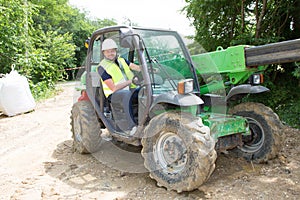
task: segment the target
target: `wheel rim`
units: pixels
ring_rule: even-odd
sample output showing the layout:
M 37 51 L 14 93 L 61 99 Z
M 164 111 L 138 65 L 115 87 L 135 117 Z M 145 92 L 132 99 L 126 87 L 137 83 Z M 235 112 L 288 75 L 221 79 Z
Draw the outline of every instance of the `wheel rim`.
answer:
M 257 121 L 255 119 L 246 117 L 247 121 L 248 121 L 251 134 L 252 135 L 247 136 L 243 136 L 243 140 L 244 144 L 240 149 L 245 152 L 249 153 L 253 153 L 257 151 L 263 146 L 265 139 L 265 134 L 263 129 L 260 123 Z
M 75 138 L 74 138 L 77 142 L 81 142 L 82 140 L 81 133 L 80 118 L 81 117 L 77 116 L 75 117 L 74 118 L 73 126 L 74 132 L 74 134 Z
M 187 149 L 185 144 L 183 140 L 177 135 L 173 133 L 169 132 L 168 133 L 164 133 L 158 138 L 157 142 L 154 146 L 154 156 L 157 163 L 164 171 L 170 174 L 178 173 L 179 171 L 183 170 L 187 162 Z

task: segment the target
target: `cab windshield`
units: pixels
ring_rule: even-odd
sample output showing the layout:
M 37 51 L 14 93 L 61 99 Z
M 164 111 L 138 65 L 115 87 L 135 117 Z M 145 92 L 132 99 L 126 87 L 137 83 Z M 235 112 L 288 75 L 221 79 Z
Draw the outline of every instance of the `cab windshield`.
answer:
M 144 55 L 147 63 L 148 69 L 153 90 L 153 94 L 157 94 L 168 91 L 172 91 L 177 90 L 177 84 L 180 80 L 187 79 L 194 79 L 194 75 L 191 69 L 191 65 L 186 58 L 187 55 L 184 53 L 182 43 L 180 43 L 179 37 L 176 32 L 169 31 L 147 30 L 136 30 L 135 28 L 134 32 L 139 35 L 142 39 L 145 47 Z

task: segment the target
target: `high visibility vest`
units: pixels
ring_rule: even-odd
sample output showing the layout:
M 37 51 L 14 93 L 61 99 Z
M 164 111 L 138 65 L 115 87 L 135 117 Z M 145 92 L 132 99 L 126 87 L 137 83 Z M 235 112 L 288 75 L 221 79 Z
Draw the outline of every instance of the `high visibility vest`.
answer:
M 112 61 L 105 59 L 104 59 L 100 62 L 100 66 L 101 66 L 105 69 L 108 74 L 110 74 L 115 85 L 126 81 L 127 80 L 131 80 L 134 76 L 133 72 L 131 71 L 124 58 L 120 57 L 117 58 L 120 67 L 114 62 L 116 61 Z M 103 90 L 106 97 L 107 97 L 114 92 L 106 85 L 102 79 L 101 80 L 103 86 Z M 130 88 L 134 88 L 136 87 L 133 83 L 132 85 L 131 83 Z M 124 71 L 124 73 L 123 74 L 120 68 L 121 67 L 123 67 Z M 127 75 L 126 76 L 126 77 L 123 76 Z

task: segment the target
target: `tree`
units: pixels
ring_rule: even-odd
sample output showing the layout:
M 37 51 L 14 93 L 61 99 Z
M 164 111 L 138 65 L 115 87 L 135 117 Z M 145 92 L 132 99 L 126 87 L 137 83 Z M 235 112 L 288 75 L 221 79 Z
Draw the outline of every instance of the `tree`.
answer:
M 0 57 L 1 55 L 0 64 L 0 73 L 8 73 L 11 69 L 11 65 L 17 62 L 16 54 L 27 54 L 31 47 L 31 38 L 27 36 L 32 32 L 32 26 L 33 22 L 31 17 L 36 11 L 33 5 L 22 0 L 12 0 L 8 1 L 4 0 L 0 0 L 0 9 L 1 13 L 0 18 Z
M 234 0 L 230 1 L 224 0 L 185 0 L 188 4 L 184 9 L 187 13 L 187 17 L 193 19 L 193 24 L 196 30 L 195 40 L 199 42 L 208 51 L 215 50 L 217 46 L 227 47 L 231 45 L 243 44 L 256 45 L 291 39 L 300 37 L 300 18 L 298 13 L 300 12 L 300 0 Z
M 4 14 L 0 16 L 0 58 L 0 73 L 8 73 L 12 64 L 16 65 L 18 70 L 29 79 L 30 86 L 35 97 L 50 89 L 55 87 L 56 82 L 63 79 L 65 72 L 64 68 L 72 68 L 83 63 L 85 56 L 84 42 L 93 31 L 103 26 L 116 24 L 113 20 L 104 19 L 104 20 L 97 19 L 89 20 L 86 13 L 82 13 L 77 9 L 70 6 L 67 0 L 60 0 L 56 1 L 48 0 L 0 0 L 0 11 Z
M 240 13 L 241 9 L 241 1 L 237 0 L 228 1 L 224 0 L 217 0 L 213 1 L 207 0 L 185 0 L 188 4 L 185 8 L 188 17 L 193 19 L 193 24 L 196 30 L 195 40 L 199 42 L 207 51 L 215 50 L 217 46 L 229 46 L 231 41 L 241 32 L 242 22 Z
M 88 12 L 80 12 L 80 10 L 69 5 L 67 0 L 60 0 L 56 1 L 48 0 L 30 0 L 39 7 L 39 13 L 34 17 L 35 27 L 40 27 L 44 32 L 51 31 L 56 31 L 60 34 L 72 33 L 72 42 L 76 45 L 75 54 L 74 66 L 82 66 L 84 62 L 85 58 L 86 49 L 84 47 L 84 42 L 92 33 L 94 31 L 105 26 L 116 25 L 116 22 L 113 20 L 105 19 L 101 20 L 96 18 L 94 19 L 88 19 Z M 71 65 L 67 68 L 72 67 Z
M 225 0 L 185 0 L 188 4 L 184 9 L 187 13 L 187 17 L 192 18 L 196 31 L 195 40 L 201 44 L 206 51 L 213 51 L 219 46 L 227 47 L 233 45 L 243 44 L 254 45 L 258 45 L 291 39 L 300 38 L 300 0 L 233 0 L 229 1 Z M 271 89 L 272 93 L 264 94 L 261 98 L 255 97 L 254 101 L 262 101 L 280 113 L 286 113 L 286 110 L 289 110 L 289 118 L 296 121 L 296 126 L 300 127 L 299 121 L 297 121 L 297 117 L 300 111 L 300 96 L 299 92 L 300 82 L 300 69 L 299 64 L 290 63 L 279 67 L 275 64 L 265 72 L 266 85 Z M 297 79 L 290 77 L 296 77 Z

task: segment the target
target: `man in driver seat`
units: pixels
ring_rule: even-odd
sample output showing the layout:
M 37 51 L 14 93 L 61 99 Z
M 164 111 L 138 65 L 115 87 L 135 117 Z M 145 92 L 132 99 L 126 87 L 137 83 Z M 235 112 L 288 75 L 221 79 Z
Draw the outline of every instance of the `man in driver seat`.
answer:
M 130 109 L 128 105 L 130 96 L 128 96 L 124 92 L 113 95 L 112 94 L 117 91 L 125 89 L 129 92 L 129 89 L 134 89 L 137 87 L 131 82 L 134 75 L 131 69 L 136 71 L 140 71 L 140 66 L 133 63 L 124 58 L 117 55 L 117 51 L 118 47 L 114 40 L 110 39 L 105 39 L 102 44 L 102 50 L 104 58 L 100 63 L 97 69 L 98 74 L 101 76 L 102 85 L 104 94 L 108 100 L 113 105 L 111 108 L 114 120 L 119 125 L 117 125 L 121 130 L 126 131 L 131 130 L 130 134 L 135 132 L 134 128 L 135 124 L 130 113 Z M 123 109 L 120 109 L 120 105 L 124 106 Z
M 133 63 L 124 58 L 117 55 L 117 51 L 118 47 L 114 40 L 110 39 L 105 39 L 102 44 L 102 50 L 104 58 L 100 63 L 97 69 L 98 73 L 101 77 L 103 85 L 103 89 L 105 96 L 109 99 L 111 98 L 111 94 L 118 90 L 135 88 L 136 86 L 132 83 L 132 79 L 134 75 L 131 69 L 136 71 L 140 71 L 140 66 Z

